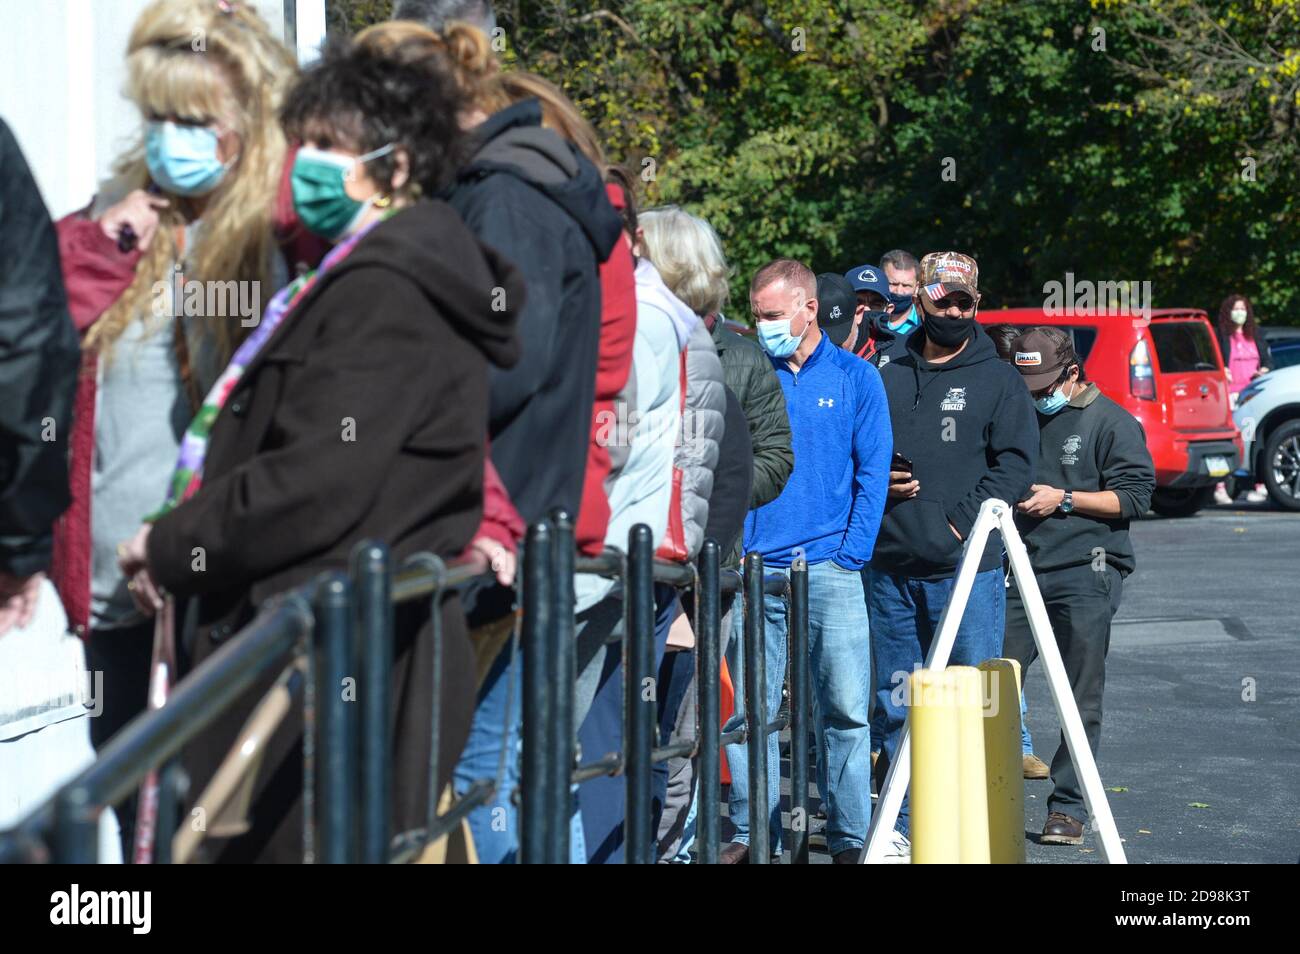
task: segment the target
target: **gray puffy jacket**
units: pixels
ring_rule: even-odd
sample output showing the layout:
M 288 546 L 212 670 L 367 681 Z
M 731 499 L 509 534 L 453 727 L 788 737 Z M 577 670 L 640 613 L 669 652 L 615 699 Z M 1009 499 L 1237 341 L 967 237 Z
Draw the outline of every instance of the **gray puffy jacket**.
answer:
M 686 551 L 689 559 L 694 560 L 701 549 L 708 520 L 709 502 L 725 426 L 726 398 L 722 366 L 710 331 L 701 320 L 692 330 L 686 349 L 686 387 L 681 438 L 674 454 L 674 467 L 681 472 L 680 504 Z

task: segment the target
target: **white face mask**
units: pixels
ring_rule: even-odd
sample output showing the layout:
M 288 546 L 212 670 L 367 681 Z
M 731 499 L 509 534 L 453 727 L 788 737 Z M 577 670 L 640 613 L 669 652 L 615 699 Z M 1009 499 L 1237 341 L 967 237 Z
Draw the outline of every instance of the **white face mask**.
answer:
M 1247 318 L 1247 313 L 1245 309 L 1233 309 L 1230 314 L 1231 320 L 1238 325 L 1243 325 Z

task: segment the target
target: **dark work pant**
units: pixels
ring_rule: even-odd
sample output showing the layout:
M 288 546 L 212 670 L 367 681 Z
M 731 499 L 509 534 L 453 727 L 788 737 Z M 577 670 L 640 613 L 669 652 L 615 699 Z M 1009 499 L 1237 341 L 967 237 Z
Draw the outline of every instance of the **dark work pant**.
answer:
M 1102 570 L 1094 570 L 1091 564 L 1035 574 L 1094 759 L 1098 752 L 1102 720 L 1102 705 L 1105 677 L 1105 662 L 1109 647 L 1111 623 L 1122 598 L 1123 576 L 1107 563 Z M 1087 814 L 1078 777 L 1062 732 L 1050 769 L 1054 787 L 1048 802 L 1049 811 L 1058 812 L 1086 821 Z M 1024 681 L 1029 667 L 1038 655 L 1024 606 L 1016 586 L 1007 590 L 1006 632 L 1004 654 L 1019 661 Z
M 102 673 L 102 712 L 90 720 L 91 742 L 98 753 L 127 723 L 147 710 L 149 691 L 150 668 L 155 625 L 152 619 L 141 623 L 116 629 L 93 629 L 86 643 L 87 670 Z M 116 806 L 125 859 L 129 862 L 133 858 L 137 797 L 134 792 Z

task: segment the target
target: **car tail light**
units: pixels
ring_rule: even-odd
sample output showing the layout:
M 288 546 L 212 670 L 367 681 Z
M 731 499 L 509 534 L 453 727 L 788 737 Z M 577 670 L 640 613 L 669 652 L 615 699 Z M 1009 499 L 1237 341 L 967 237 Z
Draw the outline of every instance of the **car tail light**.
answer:
M 1151 357 L 1147 350 L 1147 339 L 1142 338 L 1128 355 L 1128 393 L 1144 400 L 1156 400 L 1156 377 L 1151 367 Z
M 1145 339 L 1141 339 L 1133 348 L 1129 360 L 1129 379 L 1130 391 L 1133 396 L 1141 399 L 1155 401 L 1156 393 L 1153 372 Z

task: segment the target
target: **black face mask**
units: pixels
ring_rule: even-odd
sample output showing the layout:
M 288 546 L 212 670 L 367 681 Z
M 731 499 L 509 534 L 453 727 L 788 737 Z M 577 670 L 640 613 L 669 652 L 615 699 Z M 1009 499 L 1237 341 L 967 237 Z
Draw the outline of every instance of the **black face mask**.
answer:
M 971 336 L 976 324 L 974 318 L 952 318 L 924 313 L 923 318 L 923 327 L 926 338 L 939 347 L 948 348 L 959 346 Z
M 882 310 L 878 311 L 867 310 L 864 314 L 864 324 L 876 326 L 887 320 L 891 315 L 887 312 Z

